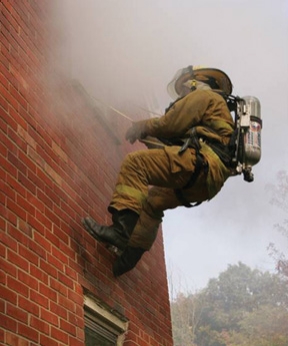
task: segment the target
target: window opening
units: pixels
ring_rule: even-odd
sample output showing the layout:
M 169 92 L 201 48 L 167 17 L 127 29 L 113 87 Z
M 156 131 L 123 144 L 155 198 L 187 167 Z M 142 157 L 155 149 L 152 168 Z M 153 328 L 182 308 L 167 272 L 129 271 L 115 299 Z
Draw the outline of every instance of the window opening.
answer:
M 85 336 L 85 346 L 119 346 L 123 345 L 125 333 L 127 330 L 128 324 L 127 319 L 123 318 L 120 319 L 117 315 L 113 314 L 107 309 L 99 305 L 97 301 L 92 299 L 91 297 L 85 296 L 84 301 L 84 312 L 85 330 L 84 328 Z

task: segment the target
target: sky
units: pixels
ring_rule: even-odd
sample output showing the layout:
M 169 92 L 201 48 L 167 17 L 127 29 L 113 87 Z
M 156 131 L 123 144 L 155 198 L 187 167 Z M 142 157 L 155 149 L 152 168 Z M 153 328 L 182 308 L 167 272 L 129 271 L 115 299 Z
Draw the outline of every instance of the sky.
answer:
M 193 209 L 181 208 L 165 212 L 163 227 L 165 254 L 169 278 L 178 289 L 190 292 L 204 288 L 210 278 L 216 277 L 231 264 L 236 264 L 240 261 L 256 269 L 274 271 L 275 263 L 267 248 L 270 242 L 274 242 L 282 249 L 287 250 L 287 239 L 281 237 L 274 224 L 282 222 L 287 215 L 271 203 L 272 195 L 269 186 L 277 183 L 277 172 L 288 169 L 287 123 L 288 118 L 288 0 L 100 0 L 63 0 L 59 9 L 65 30 L 63 49 L 70 53 L 70 59 L 67 64 L 70 74 L 81 82 L 91 95 L 120 109 L 123 101 L 162 113 L 171 101 L 166 91 L 166 87 L 178 69 L 192 65 L 202 65 L 221 69 L 229 75 L 234 86 L 233 94 L 240 96 L 252 95 L 260 100 L 263 123 L 262 138 L 262 159 L 253 169 L 254 183 L 246 183 L 241 176 L 230 178 L 216 198 Z M 132 119 L 135 114 L 128 114 Z

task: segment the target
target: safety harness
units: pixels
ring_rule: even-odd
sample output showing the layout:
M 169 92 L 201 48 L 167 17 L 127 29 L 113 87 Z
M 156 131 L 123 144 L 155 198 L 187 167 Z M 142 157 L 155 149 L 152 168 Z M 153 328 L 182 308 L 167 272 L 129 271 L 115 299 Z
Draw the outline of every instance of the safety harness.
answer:
M 180 149 L 178 153 L 180 155 L 188 148 L 194 148 L 196 152 L 196 156 L 195 169 L 188 182 L 183 188 L 179 189 L 174 189 L 175 194 L 182 205 L 188 208 L 194 207 L 199 205 L 203 202 L 197 202 L 193 204 L 186 199 L 183 194 L 183 190 L 188 189 L 193 186 L 197 179 L 202 169 L 204 169 L 205 173 L 208 172 L 209 167 L 207 162 L 205 161 L 203 156 L 200 152 L 201 146 L 196 131 L 195 126 L 190 130 L 190 134 L 189 136 Z
M 193 186 L 202 170 L 204 170 L 204 174 L 208 172 L 209 168 L 208 164 L 200 152 L 201 147 L 200 140 L 196 131 L 196 127 L 193 127 L 189 132 L 189 136 L 184 143 L 178 139 L 173 139 L 168 141 L 162 138 L 157 138 L 162 142 L 167 145 L 182 145 L 178 153 L 180 155 L 188 148 L 194 148 L 196 152 L 196 156 L 195 169 L 188 183 L 183 187 L 178 189 L 174 189 L 175 194 L 182 205 L 188 208 L 194 207 L 199 205 L 203 202 L 197 202 L 193 204 L 188 201 L 185 197 L 183 193 L 186 189 L 190 188 Z M 215 153 L 220 159 L 226 167 L 232 167 L 232 160 L 235 154 L 235 146 L 237 135 L 237 131 L 238 130 L 234 129 L 229 141 L 228 145 L 224 145 L 218 141 L 208 138 L 200 138 L 207 144 L 208 144 Z M 232 97 L 226 97 L 221 92 L 221 96 L 226 100 L 228 107 L 230 111 L 235 111 L 236 98 Z M 216 133 L 212 128 L 204 127 L 211 133 Z M 166 110 L 166 113 L 175 103 L 174 101 Z M 180 97 L 176 102 L 180 100 Z

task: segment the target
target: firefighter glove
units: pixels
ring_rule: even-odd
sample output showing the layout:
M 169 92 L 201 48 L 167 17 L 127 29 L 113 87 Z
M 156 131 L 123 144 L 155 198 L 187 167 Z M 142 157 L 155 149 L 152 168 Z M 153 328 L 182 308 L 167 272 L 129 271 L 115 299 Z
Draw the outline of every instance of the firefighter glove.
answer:
M 147 135 L 145 131 L 146 120 L 142 120 L 142 121 L 133 122 L 131 127 L 127 130 L 125 138 L 132 144 L 137 140 L 140 139 L 145 138 Z

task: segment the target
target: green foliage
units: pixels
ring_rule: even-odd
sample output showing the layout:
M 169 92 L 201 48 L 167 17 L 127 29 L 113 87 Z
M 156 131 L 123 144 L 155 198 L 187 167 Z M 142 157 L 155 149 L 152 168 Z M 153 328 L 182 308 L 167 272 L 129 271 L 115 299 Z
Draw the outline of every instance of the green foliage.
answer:
M 277 264 L 278 275 L 251 269 L 242 263 L 228 266 L 227 270 L 220 274 L 218 278 L 210 280 L 206 288 L 199 292 L 188 296 L 180 295 L 171 303 L 174 340 L 176 346 L 288 346 L 288 292 L 287 288 L 288 278 L 288 261 L 287 254 L 279 250 L 275 244 L 271 243 L 269 249 Z M 269 186 L 273 194 L 272 204 L 288 213 L 288 171 L 282 171 L 278 173 L 277 184 Z M 287 245 L 288 235 L 288 219 L 275 226 L 283 236 Z
M 277 177 L 277 185 L 271 184 L 268 186 L 271 192 L 272 190 L 273 198 L 271 199 L 271 203 L 276 206 L 280 209 L 284 211 L 284 213 L 288 214 L 288 171 L 279 171 Z M 271 257 L 273 256 L 277 264 L 277 268 L 279 272 L 284 278 L 288 279 L 288 259 L 285 253 L 280 251 L 274 243 L 270 243 L 269 248 Z M 288 233 L 288 219 L 284 219 L 283 223 L 279 223 L 275 225 L 278 230 L 283 236 L 286 241 L 285 244 L 287 247 Z
M 277 275 L 252 269 L 242 263 L 237 265 L 230 265 L 226 271 L 220 274 L 217 279 L 211 279 L 206 288 L 196 294 L 185 296 L 180 294 L 171 304 L 174 341 L 175 346 L 255 346 L 288 346 L 288 304 L 287 283 Z

